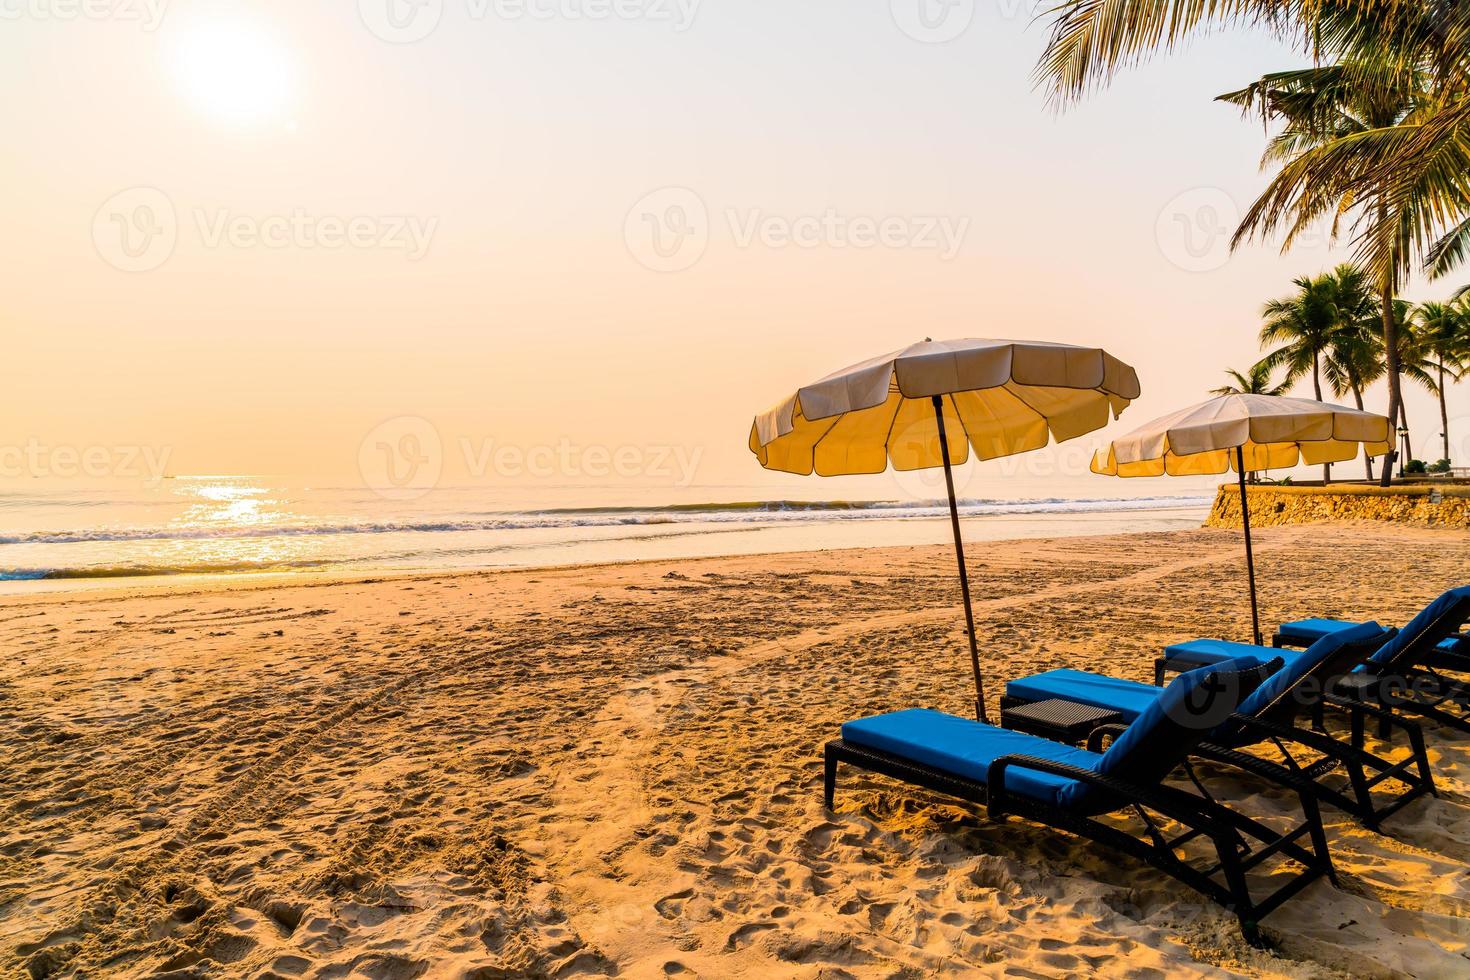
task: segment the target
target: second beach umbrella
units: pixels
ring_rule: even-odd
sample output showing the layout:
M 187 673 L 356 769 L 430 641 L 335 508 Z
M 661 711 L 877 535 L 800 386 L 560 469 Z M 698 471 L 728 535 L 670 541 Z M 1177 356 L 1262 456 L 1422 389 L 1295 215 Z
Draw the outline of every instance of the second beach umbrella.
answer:
M 1389 451 L 1390 427 L 1387 417 L 1313 400 L 1254 394 L 1228 394 L 1162 417 L 1116 440 L 1096 454 L 1091 469 L 1097 474 L 1124 477 L 1215 475 L 1234 469 L 1238 475 L 1255 644 L 1262 644 L 1246 488 L 1247 472 L 1348 461 L 1364 449 L 1371 455 L 1384 455 Z
M 976 717 L 985 721 L 984 692 L 952 468 L 966 462 L 972 449 L 979 459 L 988 460 L 1034 450 L 1100 429 L 1120 414 L 1140 392 L 1135 370 L 1100 349 L 1032 341 L 971 339 L 926 341 L 853 365 L 802 388 L 754 420 L 748 444 L 764 468 L 803 475 L 829 476 L 883 473 L 890 466 L 905 471 L 944 466 L 975 687 Z

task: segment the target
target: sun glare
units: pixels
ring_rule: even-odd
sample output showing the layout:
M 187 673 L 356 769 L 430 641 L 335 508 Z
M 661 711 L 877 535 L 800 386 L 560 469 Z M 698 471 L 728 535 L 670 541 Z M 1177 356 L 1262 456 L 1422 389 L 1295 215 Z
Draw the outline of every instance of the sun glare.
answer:
M 295 91 L 295 73 L 286 49 L 273 37 L 253 24 L 236 21 L 198 25 L 183 33 L 174 52 L 174 73 L 182 93 L 201 112 L 217 122 L 234 126 L 249 126 L 282 120 Z

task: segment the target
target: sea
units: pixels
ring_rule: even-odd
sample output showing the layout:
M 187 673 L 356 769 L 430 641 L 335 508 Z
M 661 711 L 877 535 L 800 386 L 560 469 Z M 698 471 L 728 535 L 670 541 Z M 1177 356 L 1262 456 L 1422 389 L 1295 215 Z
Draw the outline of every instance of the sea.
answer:
M 329 576 L 550 566 L 881 546 L 941 544 L 953 540 L 946 498 L 909 485 L 875 484 L 836 499 L 817 479 L 773 493 L 770 485 L 674 487 L 602 486 L 440 486 L 410 499 L 389 499 L 350 480 L 305 481 L 259 476 L 174 476 L 146 484 L 52 484 L 41 480 L 0 485 L 0 593 L 14 593 L 257 576 Z M 1193 528 L 1202 524 L 1219 479 L 1123 481 L 1092 477 L 998 481 L 984 495 L 967 486 L 959 505 L 964 539 L 978 550 L 985 541 Z

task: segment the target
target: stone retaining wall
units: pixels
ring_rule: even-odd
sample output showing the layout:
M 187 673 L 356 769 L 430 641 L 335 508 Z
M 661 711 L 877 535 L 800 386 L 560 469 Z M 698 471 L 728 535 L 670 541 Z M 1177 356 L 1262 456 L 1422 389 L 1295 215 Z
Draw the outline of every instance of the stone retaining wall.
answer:
M 1385 488 L 1365 486 L 1298 487 L 1271 485 L 1254 485 L 1248 488 L 1252 526 L 1263 526 L 1345 520 L 1369 520 L 1456 527 L 1470 529 L 1470 487 L 1460 484 L 1441 487 L 1414 485 Z M 1239 486 L 1227 484 L 1220 487 L 1205 526 L 1237 528 L 1241 526 Z

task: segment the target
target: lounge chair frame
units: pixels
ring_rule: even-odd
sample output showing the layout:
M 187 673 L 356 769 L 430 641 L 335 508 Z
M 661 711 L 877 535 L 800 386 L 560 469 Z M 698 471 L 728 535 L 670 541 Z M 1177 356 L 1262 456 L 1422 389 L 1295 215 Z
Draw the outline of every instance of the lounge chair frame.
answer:
M 1369 665 L 1370 672 L 1347 679 L 1337 690 L 1332 703 L 1354 712 L 1371 712 L 1379 721 L 1379 737 L 1387 737 L 1389 721 L 1403 715 L 1411 715 L 1470 734 L 1470 684 L 1447 677 L 1433 667 L 1417 666 L 1406 670 L 1371 673 L 1373 665 Z M 1354 736 L 1355 744 L 1361 744 L 1363 733 L 1361 725 L 1355 718 Z
M 1355 670 L 1385 639 L 1381 637 L 1346 646 L 1314 667 L 1252 716 L 1236 712 L 1216 730 L 1223 737 L 1203 740 L 1195 748 L 1193 756 L 1231 764 L 1258 777 L 1294 790 L 1305 783 L 1319 800 L 1352 815 L 1367 828 L 1382 834 L 1382 822 L 1423 795 L 1438 796 L 1421 726 L 1382 707 L 1325 694 Z M 1405 734 L 1411 753 L 1396 764 L 1365 750 L 1364 729 L 1369 717 L 1390 733 L 1395 727 Z M 1347 744 L 1326 732 L 1325 707 L 1331 705 L 1349 714 L 1351 739 Z M 1099 752 L 1104 739 L 1121 731 L 1122 726 L 1105 726 L 1093 731 L 1087 747 Z M 1240 751 L 1243 747 L 1273 747 L 1281 758 L 1275 760 Z M 1184 769 L 1202 792 L 1209 795 L 1188 759 Z M 1311 714 L 1312 729 L 1299 728 L 1293 723 L 1304 714 Z M 1327 781 L 1338 771 L 1348 777 L 1345 786 Z M 1394 781 L 1405 787 L 1396 793 L 1384 791 Z M 1003 704 L 1025 703 L 1008 695 Z
M 1280 785 L 1292 785 L 1293 780 L 1306 780 L 1319 800 L 1355 817 L 1366 828 L 1382 834 L 1382 822 L 1422 796 L 1438 796 L 1421 726 L 1412 721 L 1394 716 L 1392 712 L 1364 704 L 1349 704 L 1329 695 L 1324 701 L 1348 710 L 1352 727 L 1352 742 L 1345 744 L 1323 730 L 1305 729 L 1238 714 L 1231 717 L 1245 735 L 1253 737 L 1252 746 L 1271 745 L 1280 755 L 1280 762 L 1249 754 L 1253 762 L 1248 768 L 1256 775 Z M 1364 749 L 1363 724 L 1369 716 L 1406 733 L 1410 754 L 1395 764 Z M 1247 754 L 1206 741 L 1197 746 L 1197 755 L 1218 760 L 1226 750 L 1237 756 Z M 1347 776 L 1346 786 L 1334 786 L 1325 781 L 1330 774 L 1340 770 Z M 1396 793 L 1383 789 L 1393 781 L 1405 787 Z
M 1416 716 L 1470 734 L 1470 683 L 1445 676 L 1444 671 L 1470 674 L 1470 656 L 1438 649 L 1440 643 L 1449 638 L 1465 636 L 1464 627 L 1470 619 L 1470 598 L 1462 598 L 1450 604 L 1387 664 L 1364 659 L 1361 672 L 1344 674 L 1333 690 L 1335 696 L 1323 699 L 1325 704 L 1350 712 L 1354 747 L 1362 750 L 1364 715 L 1378 720 L 1380 738 L 1390 738 L 1395 718 L 1401 715 Z M 1167 672 L 1192 669 L 1196 664 L 1159 657 L 1155 662 L 1155 682 L 1160 685 Z
M 1260 920 L 1318 878 L 1336 879 L 1316 799 L 1305 784 L 1298 787 L 1304 822 L 1281 833 L 1235 811 L 1216 800 L 1162 784 L 1142 786 L 1069 765 L 1025 755 L 1009 755 L 996 759 L 988 770 L 988 783 L 981 783 L 892 754 L 837 739 L 825 745 L 824 798 L 829 811 L 833 807 L 840 763 L 985 807 L 992 820 L 1012 814 L 1110 846 L 1162 871 L 1235 914 L 1246 942 L 1261 946 Z M 1132 834 L 1088 816 L 1004 790 L 1004 775 L 1008 768 L 1024 768 L 1077 780 L 1109 793 L 1118 804 L 1107 812 L 1131 811 L 1141 825 L 1140 833 Z M 1253 896 L 1246 876 L 1265 861 L 1278 857 L 1302 866 L 1287 882 L 1260 899 Z M 1180 855 L 1179 848 L 1192 841 L 1206 841 L 1213 846 L 1214 863 L 1194 862 Z M 1158 817 L 1180 824 L 1184 831 L 1173 837 L 1166 836 Z M 1223 760 L 1251 765 L 1250 757 Z

